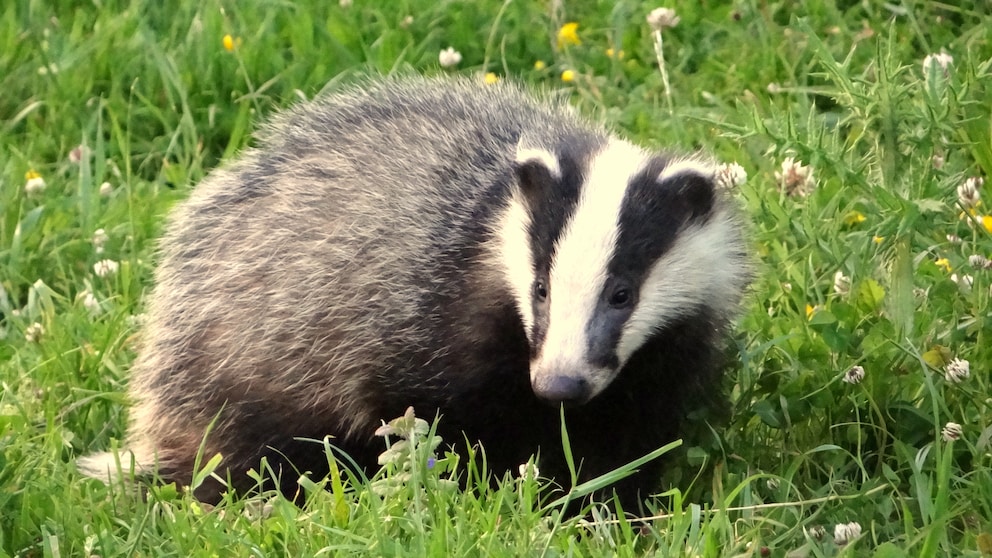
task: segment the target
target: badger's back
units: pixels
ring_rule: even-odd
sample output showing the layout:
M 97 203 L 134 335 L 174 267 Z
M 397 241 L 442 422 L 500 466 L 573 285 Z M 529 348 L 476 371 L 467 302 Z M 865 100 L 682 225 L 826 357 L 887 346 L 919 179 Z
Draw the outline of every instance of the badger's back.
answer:
M 692 273 L 728 274 L 703 256 L 697 267 L 691 260 L 700 246 L 719 239 L 739 264 L 740 240 L 703 164 L 648 155 L 584 122 L 559 105 L 539 102 L 510 85 L 486 86 L 459 80 L 380 80 L 297 107 L 268 125 L 260 146 L 206 179 L 174 214 L 164 240 L 142 348 L 133 370 L 130 445 L 140 465 L 157 464 L 164 477 L 188 483 L 197 451 L 206 435 L 205 454 L 222 453 L 236 481 L 264 455 L 285 472 L 284 488 L 292 489 L 297 471 L 325 472 L 327 464 L 319 446 L 293 439 L 330 436 L 361 465 L 372 467 L 381 446 L 371 435 L 381 420 L 398 416 L 411 404 L 422 417 L 441 413 L 446 440 L 481 439 L 495 471 L 515 466 L 540 448 L 545 473 L 561 474 L 558 409 L 540 399 L 581 403 L 568 411 L 575 449 L 588 474 L 600 474 L 675 437 L 684 399 L 713 382 L 715 341 L 726 318 L 717 304 L 732 304 L 744 273 L 708 283 Z M 659 201 L 646 198 L 599 224 L 596 205 L 621 204 L 627 193 L 587 199 L 586 183 L 616 174 L 625 191 L 640 179 L 658 182 L 667 171 L 672 193 Z M 587 298 L 598 298 L 600 275 L 609 286 L 617 266 L 638 270 L 618 272 L 642 298 L 661 308 L 616 314 L 613 303 L 573 301 L 583 290 L 572 283 L 596 283 Z M 620 232 L 622 222 L 649 210 L 660 211 L 661 232 L 638 236 Z M 569 244 L 584 243 L 588 252 L 612 251 L 608 243 L 634 245 L 619 265 L 615 254 L 591 259 Z M 645 296 L 651 281 L 676 281 L 670 298 Z M 674 252 L 670 266 L 685 278 L 658 271 L 655 260 Z M 547 288 L 558 293 L 559 308 L 548 306 Z M 574 372 L 573 362 L 595 361 L 586 372 Z M 664 238 L 665 250 L 641 249 Z M 703 239 L 684 248 L 683 237 Z M 571 319 L 583 324 L 558 327 Z

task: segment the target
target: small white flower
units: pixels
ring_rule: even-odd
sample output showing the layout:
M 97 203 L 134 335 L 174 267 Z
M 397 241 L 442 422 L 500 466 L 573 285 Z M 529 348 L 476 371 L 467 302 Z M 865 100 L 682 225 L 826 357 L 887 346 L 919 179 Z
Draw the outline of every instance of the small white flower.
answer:
M 962 238 L 959 236 L 955 234 L 947 234 L 946 237 L 947 241 L 951 243 L 952 244 L 962 244 L 963 242 Z
M 339 4 L 341 8 L 349 8 L 353 5 L 353 0 L 339 0 Z
M 959 383 L 970 377 L 970 363 L 966 360 L 958 358 L 954 358 L 951 362 L 946 365 L 944 374 L 945 380 L 951 383 Z
M 44 179 L 36 172 L 31 171 L 26 174 L 26 182 L 24 188 L 25 192 L 30 195 L 39 193 L 45 189 L 46 183 Z
M 834 530 L 834 542 L 838 545 L 844 545 L 860 536 L 862 532 L 862 526 L 857 522 L 851 522 L 844 524 L 836 524 Z
M 864 379 L 865 375 L 865 371 L 863 367 L 859 365 L 854 366 L 846 372 L 842 380 L 843 381 L 853 385 L 858 384 Z
M 745 183 L 747 179 L 747 173 L 745 169 L 736 162 L 731 163 L 726 163 L 719 166 L 715 174 L 715 179 L 717 186 L 726 189 L 731 189 L 739 186 Z
M 452 67 L 460 63 L 462 59 L 462 55 L 452 47 L 449 47 L 439 52 L 439 61 L 441 66 L 445 68 Z
M 412 15 L 408 15 L 402 19 L 399 25 L 399 26 L 404 29 L 408 28 L 412 25 L 414 21 L 414 17 Z
M 128 315 L 125 321 L 128 328 L 133 330 L 138 329 L 144 326 L 147 321 L 147 315 L 143 313 Z
M 954 441 L 960 439 L 963 433 L 963 429 L 961 425 L 953 422 L 946 423 L 941 432 L 942 439 L 946 442 Z
M 100 309 L 100 303 L 93 293 L 87 289 L 77 295 L 77 300 L 81 300 L 84 307 L 92 314 L 98 313 Z
M 99 254 L 103 253 L 105 243 L 106 243 L 109 238 L 104 229 L 100 228 L 93 232 L 92 242 L 96 253 Z
M 519 465 L 518 469 L 519 475 L 521 479 L 536 479 L 540 476 L 540 472 L 536 464 L 530 462 Z
M 957 189 L 957 193 L 959 201 L 964 208 L 971 208 L 977 206 L 981 199 L 980 194 L 980 189 L 984 183 L 983 177 L 968 177 Z
M 850 291 L 851 283 L 851 279 L 840 270 L 835 273 L 833 280 L 833 289 L 835 293 L 841 296 L 846 296 Z
M 96 275 L 104 278 L 116 274 L 119 268 L 119 263 L 113 260 L 107 259 L 103 259 L 94 264 L 93 268 Z
M 970 265 L 975 268 L 980 269 L 988 269 L 992 268 L 992 261 L 984 256 L 979 254 L 970 255 L 968 260 Z
M 78 164 L 85 158 L 89 158 L 90 151 L 88 147 L 84 145 L 79 145 L 71 150 L 69 154 L 69 162 L 73 164 Z
M 113 191 L 112 185 L 108 182 L 103 182 L 99 187 L 99 194 L 103 197 L 107 197 L 111 195 Z
M 968 292 L 970 291 L 974 283 L 974 279 L 971 275 L 965 274 L 960 276 L 953 272 L 950 277 L 951 281 L 958 285 L 963 291 Z
M 37 322 L 34 322 L 27 327 L 25 331 L 25 337 L 26 341 L 31 342 L 35 342 L 39 341 L 41 337 L 45 332 L 43 325 Z
M 922 64 L 924 77 L 928 77 L 930 75 L 932 67 L 936 64 L 940 69 L 945 78 L 949 73 L 948 67 L 953 63 L 953 57 L 945 52 L 940 53 L 927 55 L 923 60 Z
M 790 156 L 783 161 L 781 165 L 781 171 L 775 172 L 775 177 L 784 193 L 791 196 L 798 196 L 803 197 L 808 195 L 812 190 L 814 183 L 813 170 L 810 166 L 806 165 Z
M 673 9 L 661 7 L 653 10 L 646 17 L 647 22 L 652 29 L 656 31 L 661 31 L 665 28 L 673 28 L 679 23 L 680 18 Z
M 819 525 L 815 525 L 808 529 L 805 526 L 804 529 L 809 536 L 815 540 L 822 540 L 826 535 L 826 530 L 823 526 Z

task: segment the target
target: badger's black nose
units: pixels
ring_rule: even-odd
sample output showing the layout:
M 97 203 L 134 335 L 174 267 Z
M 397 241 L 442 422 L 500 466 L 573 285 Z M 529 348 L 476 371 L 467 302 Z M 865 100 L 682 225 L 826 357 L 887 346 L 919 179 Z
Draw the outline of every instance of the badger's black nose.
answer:
M 581 404 L 588 400 L 590 393 L 590 387 L 587 381 L 580 377 L 560 375 L 551 375 L 534 381 L 532 385 L 535 394 L 544 401 L 555 405 L 560 404 L 572 405 Z

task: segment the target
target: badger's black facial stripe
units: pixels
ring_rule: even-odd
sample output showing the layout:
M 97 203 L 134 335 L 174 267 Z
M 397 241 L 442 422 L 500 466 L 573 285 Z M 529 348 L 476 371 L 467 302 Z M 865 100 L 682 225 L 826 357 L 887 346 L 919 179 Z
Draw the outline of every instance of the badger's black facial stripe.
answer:
M 595 313 L 598 319 L 591 321 L 586 325 L 587 347 L 589 361 L 596 366 L 614 369 L 620 366 L 619 359 L 616 350 L 625 323 L 632 313 L 636 302 L 633 289 L 626 279 L 612 275 L 606 280 L 601 294 L 596 302 Z M 618 306 L 613 303 L 614 295 L 619 290 L 628 291 L 631 298 L 629 304 Z
M 659 179 L 668 162 L 657 158 L 649 162 L 641 172 L 632 177 L 619 215 L 619 235 L 616 251 L 611 259 L 608 270 L 610 274 L 626 278 L 638 286 L 651 265 L 670 249 L 680 231 L 690 224 L 705 222 L 713 208 L 715 193 L 712 178 L 689 168 Z

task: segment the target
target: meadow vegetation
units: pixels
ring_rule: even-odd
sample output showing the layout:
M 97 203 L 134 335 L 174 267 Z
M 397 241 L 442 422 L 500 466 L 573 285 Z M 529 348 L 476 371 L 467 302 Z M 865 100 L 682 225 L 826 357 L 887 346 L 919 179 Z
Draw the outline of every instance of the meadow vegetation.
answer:
M 647 23 L 653 4 L 630 0 L 545 1 L 367 0 L 344 1 L 21 0 L 0 7 L 0 556 L 217 556 L 314 555 L 445 556 L 992 556 L 992 197 L 982 183 L 992 172 L 992 22 L 986 0 L 873 2 L 853 0 L 678 2 L 675 21 Z M 513 79 L 568 95 L 578 109 L 645 145 L 708 153 L 727 163 L 731 186 L 748 221 L 755 272 L 730 344 L 726 384 L 731 403 L 726 417 L 695 416 L 684 443 L 670 454 L 664 492 L 651 501 L 648 520 L 634 523 L 609 505 L 593 506 L 576 519 L 559 514 L 563 504 L 594 487 L 552 486 L 530 467 L 490 488 L 481 462 L 459 462 L 412 416 L 393 421 L 384 470 L 371 479 L 355 479 L 342 464 L 329 479 L 301 479 L 304 507 L 269 493 L 230 498 L 215 508 L 198 503 L 178 486 L 154 485 L 141 495 L 127 484 L 105 485 L 77 474 L 74 458 L 120 445 L 127 420 L 126 382 L 165 215 L 205 174 L 252 143 L 252 133 L 267 114 L 369 73 L 465 74 L 488 80 Z M 204 476 L 217 463 L 204 455 Z

